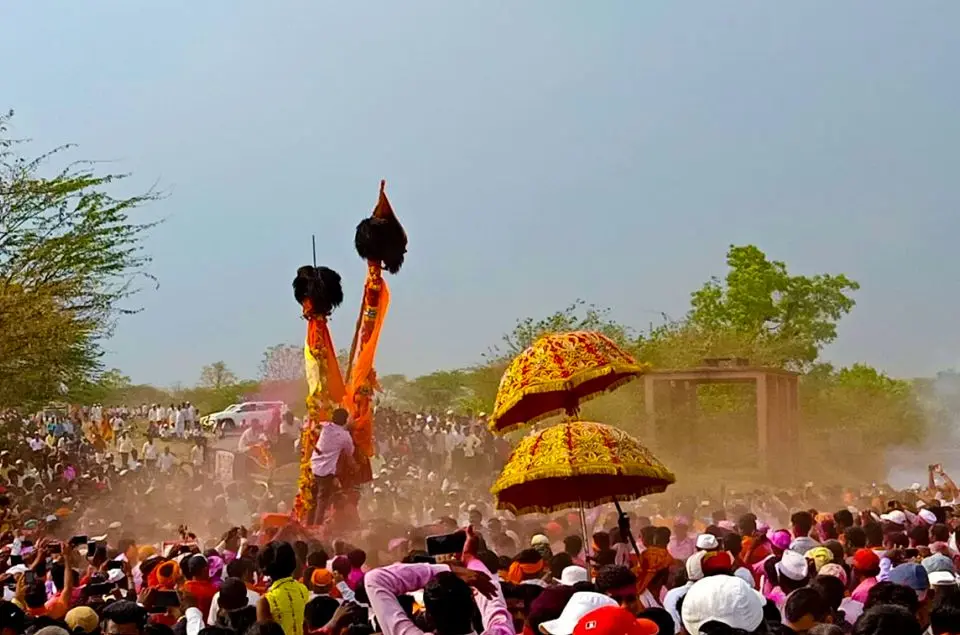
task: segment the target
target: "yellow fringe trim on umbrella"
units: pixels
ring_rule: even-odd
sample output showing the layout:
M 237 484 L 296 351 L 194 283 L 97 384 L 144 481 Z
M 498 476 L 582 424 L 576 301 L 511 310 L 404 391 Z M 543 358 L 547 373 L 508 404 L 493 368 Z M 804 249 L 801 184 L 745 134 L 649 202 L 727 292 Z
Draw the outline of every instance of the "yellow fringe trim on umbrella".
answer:
M 650 369 L 651 365 L 646 363 L 630 364 L 610 363 L 596 368 L 582 371 L 569 378 L 562 380 L 554 380 L 533 384 L 524 388 L 501 404 L 488 420 L 488 427 L 494 434 L 502 435 L 525 425 L 529 425 L 564 412 L 565 408 L 556 408 L 521 422 L 497 429 L 496 422 L 523 399 L 531 395 L 555 392 L 559 393 L 572 391 L 584 383 L 612 374 L 625 374 L 626 376 L 612 383 L 604 389 L 578 399 L 578 403 L 582 404 L 612 391 L 640 377 Z
M 636 494 L 602 496 L 586 501 L 569 501 L 550 506 L 529 505 L 523 506 L 515 506 L 508 502 L 497 500 L 496 509 L 509 511 L 517 516 L 534 513 L 548 514 L 563 510 L 582 506 L 587 509 L 614 502 L 629 502 L 643 496 L 660 493 L 666 490 L 667 485 L 653 486 L 636 490 Z

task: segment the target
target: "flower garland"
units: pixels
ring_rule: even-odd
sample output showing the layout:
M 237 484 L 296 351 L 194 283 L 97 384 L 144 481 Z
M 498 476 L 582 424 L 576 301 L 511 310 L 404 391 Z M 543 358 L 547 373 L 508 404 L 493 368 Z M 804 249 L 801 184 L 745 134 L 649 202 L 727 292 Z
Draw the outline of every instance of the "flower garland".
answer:
M 307 415 L 300 437 L 300 466 L 298 480 L 298 490 L 293 507 L 293 515 L 296 520 L 302 523 L 306 522 L 310 511 L 314 508 L 313 491 L 315 479 L 312 469 L 311 460 L 313 451 L 319 438 L 320 430 L 319 422 L 327 420 L 336 404 L 329 392 L 328 372 L 326 342 L 324 331 L 328 328 L 326 318 L 322 316 L 305 315 L 308 320 L 306 344 L 310 355 L 318 365 L 321 380 L 316 389 L 306 397 Z M 305 314 L 309 308 L 305 307 Z

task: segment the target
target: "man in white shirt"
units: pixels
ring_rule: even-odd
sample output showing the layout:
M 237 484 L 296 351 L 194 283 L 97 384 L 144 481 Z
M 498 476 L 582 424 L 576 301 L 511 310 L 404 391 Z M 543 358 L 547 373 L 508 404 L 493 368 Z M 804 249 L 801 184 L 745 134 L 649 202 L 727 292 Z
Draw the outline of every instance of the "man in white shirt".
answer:
M 169 446 L 166 446 L 163 454 L 161 454 L 159 460 L 158 459 L 160 472 L 165 474 L 171 472 L 176 462 L 176 457 L 172 454 Z
M 178 407 L 175 412 L 175 435 L 180 438 L 184 438 L 185 422 L 185 409 L 181 407 Z
M 191 463 L 193 467 L 194 473 L 198 480 L 203 471 L 205 460 L 205 450 L 203 446 L 202 439 L 198 437 L 191 448 L 190 455 Z
M 158 451 L 152 437 L 148 436 L 146 441 L 142 447 L 141 455 L 148 472 L 152 474 L 156 467 L 158 456 Z
M 464 456 L 465 470 L 468 474 L 472 473 L 476 470 L 477 464 L 477 452 L 482 444 L 481 440 L 477 434 L 473 428 L 462 442 L 462 448 Z
M 311 457 L 311 466 L 314 477 L 314 524 L 319 525 L 323 523 L 327 507 L 336 489 L 336 482 L 339 462 L 343 460 L 351 464 L 353 460 L 354 444 L 350 433 L 346 428 L 349 416 L 346 410 L 339 408 L 332 413 L 331 422 L 323 423 L 318 440 Z
M 128 434 L 124 433 L 119 437 L 118 444 L 118 451 L 121 461 L 125 469 L 129 459 L 130 455 L 134 448 L 133 443 Z
M 114 433 L 114 437 L 119 440 L 121 431 L 123 427 L 123 420 L 118 414 L 112 418 L 110 422 L 112 429 Z

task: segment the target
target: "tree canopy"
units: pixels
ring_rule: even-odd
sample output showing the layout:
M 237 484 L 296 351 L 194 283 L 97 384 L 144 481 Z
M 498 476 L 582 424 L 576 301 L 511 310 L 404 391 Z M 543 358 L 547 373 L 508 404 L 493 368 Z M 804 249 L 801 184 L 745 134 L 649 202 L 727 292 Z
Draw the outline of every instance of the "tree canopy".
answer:
M 201 370 L 199 385 L 200 387 L 218 390 L 237 383 L 237 377 L 226 365 L 224 361 L 217 361 L 205 366 Z
M 765 362 L 803 371 L 817 359 L 822 348 L 836 339 L 838 321 L 851 311 L 856 303 L 850 294 L 859 289 L 859 284 L 844 275 L 819 274 L 814 276 L 790 275 L 784 262 L 771 260 L 757 246 L 730 246 L 726 259 L 728 272 L 724 279 L 713 277 L 692 295 L 691 307 L 686 322 L 704 333 L 739 341 L 765 351 Z
M 132 213 L 144 204 L 157 198 L 155 191 L 124 198 L 111 193 L 126 175 L 97 172 L 98 165 L 88 161 L 73 161 L 58 169 L 52 165 L 72 148 L 65 145 L 34 157 L 24 155 L 25 142 L 9 137 L 12 112 L 0 117 L 0 387 L 0 406 L 18 406 L 81 393 L 102 372 L 102 340 L 111 334 L 117 317 L 137 310 L 127 303 L 140 288 L 138 281 L 148 279 L 149 256 L 144 251 L 143 238 L 153 223 L 133 220 Z

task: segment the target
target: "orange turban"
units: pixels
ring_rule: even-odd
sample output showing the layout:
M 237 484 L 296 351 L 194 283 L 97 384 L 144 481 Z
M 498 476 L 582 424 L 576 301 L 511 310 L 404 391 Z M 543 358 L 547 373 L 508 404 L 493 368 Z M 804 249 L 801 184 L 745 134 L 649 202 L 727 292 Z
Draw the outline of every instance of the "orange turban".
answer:
M 313 571 L 310 582 L 314 587 L 332 587 L 334 583 L 333 575 L 329 570 L 322 568 L 318 568 Z
M 534 563 L 527 563 L 513 562 L 508 570 L 507 579 L 510 583 L 518 584 L 527 578 L 535 576 L 544 570 L 545 564 L 542 559 Z
M 179 580 L 181 571 L 178 563 L 174 561 L 166 561 L 157 566 L 154 570 L 157 582 L 157 587 L 169 590 L 173 590 L 176 586 Z

